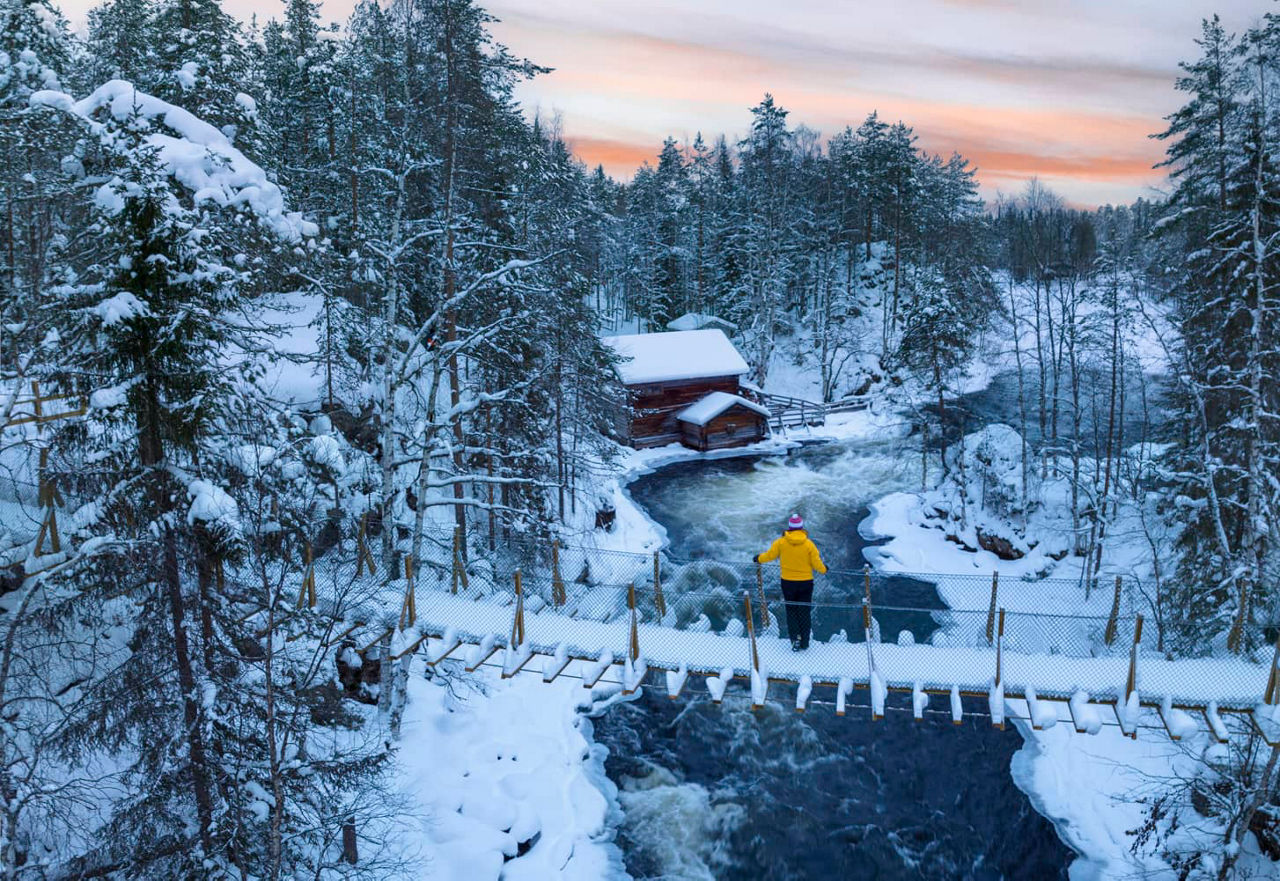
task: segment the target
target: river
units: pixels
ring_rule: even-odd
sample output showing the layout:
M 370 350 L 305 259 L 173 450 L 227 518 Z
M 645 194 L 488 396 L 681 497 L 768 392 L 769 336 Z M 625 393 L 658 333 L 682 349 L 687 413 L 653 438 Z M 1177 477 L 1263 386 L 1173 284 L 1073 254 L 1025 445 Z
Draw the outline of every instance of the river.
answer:
M 886 719 L 872 723 L 865 707 L 838 718 L 829 704 L 816 703 L 803 716 L 779 700 L 754 713 L 743 699 L 712 705 L 701 688 L 690 688 L 678 702 L 651 686 L 639 700 L 613 706 L 594 721 L 595 739 L 610 749 L 605 771 L 618 785 L 623 817 L 618 836 L 629 874 L 639 879 L 920 879 L 1066 878 L 1072 854 L 1013 782 L 1009 764 L 1023 741 L 1013 729 L 1000 732 L 976 715 L 954 727 L 947 716 L 912 720 L 907 700 L 891 697 Z M 748 559 L 764 549 L 793 511 L 799 511 L 831 568 L 860 569 L 874 540 L 859 533 L 872 500 L 919 484 L 919 457 L 907 439 L 884 442 L 845 442 L 803 447 L 789 455 L 680 462 L 640 477 L 629 486 L 630 495 L 667 534 L 667 550 L 674 558 Z M 923 579 L 893 578 L 878 584 L 873 602 L 925 610 L 944 608 L 932 584 Z M 880 614 L 885 640 L 906 629 L 923 642 L 936 626 L 928 612 Z M 818 579 L 818 599 L 861 598 L 861 579 Z M 815 638 L 822 639 L 853 622 L 815 619 Z

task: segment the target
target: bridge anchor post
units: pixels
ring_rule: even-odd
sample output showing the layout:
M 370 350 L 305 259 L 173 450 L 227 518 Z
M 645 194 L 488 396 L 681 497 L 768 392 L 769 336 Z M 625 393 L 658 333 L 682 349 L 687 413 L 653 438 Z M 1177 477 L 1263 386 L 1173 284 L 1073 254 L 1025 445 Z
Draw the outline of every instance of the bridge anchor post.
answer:
M 992 580 L 991 595 L 986 628 L 986 637 L 989 645 L 993 645 L 995 621 L 997 609 L 998 581 L 998 569 L 992 573 Z
M 1113 603 L 1104 635 L 1104 645 L 1111 646 L 1117 637 L 1118 619 L 1121 604 L 1122 584 L 1122 577 L 1117 575 L 1115 579 Z

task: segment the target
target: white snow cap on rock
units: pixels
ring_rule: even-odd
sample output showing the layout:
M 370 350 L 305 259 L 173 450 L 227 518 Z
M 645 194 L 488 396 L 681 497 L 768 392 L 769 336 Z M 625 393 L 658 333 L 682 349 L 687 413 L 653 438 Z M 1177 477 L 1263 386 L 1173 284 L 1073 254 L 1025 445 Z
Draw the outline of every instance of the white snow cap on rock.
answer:
M 210 201 L 224 207 L 248 206 L 274 234 L 291 243 L 318 234 L 318 225 L 303 219 L 300 213 L 286 211 L 281 189 L 268 179 L 264 171 L 235 148 L 225 134 L 184 109 L 137 90 L 130 82 L 113 79 L 79 102 L 62 92 L 49 90 L 34 92 L 29 100 L 32 106 L 50 106 L 86 121 L 91 131 L 110 147 L 113 133 L 100 119 L 104 112 L 117 122 L 126 122 L 138 115 L 152 124 L 152 132 L 144 137 L 146 143 L 157 150 L 158 158 L 171 176 L 191 192 L 196 203 Z M 99 203 L 109 207 L 117 203 L 109 182 L 98 192 Z
M 625 360 L 616 367 L 621 380 L 627 385 L 688 379 L 743 375 L 750 370 L 744 359 L 720 329 L 674 332 L 603 337 L 601 342 Z

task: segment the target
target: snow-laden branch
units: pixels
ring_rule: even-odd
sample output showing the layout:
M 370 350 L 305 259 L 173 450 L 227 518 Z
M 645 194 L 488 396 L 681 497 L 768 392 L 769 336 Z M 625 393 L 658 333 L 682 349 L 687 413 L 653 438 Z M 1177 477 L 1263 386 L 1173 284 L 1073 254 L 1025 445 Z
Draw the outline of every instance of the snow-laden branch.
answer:
M 153 124 L 141 141 L 152 149 L 167 173 L 189 191 L 196 204 L 208 201 L 223 207 L 246 206 L 275 234 L 289 243 L 318 234 L 318 225 L 304 219 L 300 213 L 287 211 L 282 190 L 268 178 L 263 169 L 243 155 L 220 130 L 187 111 L 143 92 L 125 80 L 112 80 L 77 102 L 61 91 L 45 90 L 31 94 L 30 106 L 52 108 L 67 114 L 86 126 L 105 148 L 118 154 L 127 149 L 121 134 L 121 127 L 140 117 Z M 124 206 L 110 182 L 99 187 L 96 198 L 99 206 L 119 212 Z

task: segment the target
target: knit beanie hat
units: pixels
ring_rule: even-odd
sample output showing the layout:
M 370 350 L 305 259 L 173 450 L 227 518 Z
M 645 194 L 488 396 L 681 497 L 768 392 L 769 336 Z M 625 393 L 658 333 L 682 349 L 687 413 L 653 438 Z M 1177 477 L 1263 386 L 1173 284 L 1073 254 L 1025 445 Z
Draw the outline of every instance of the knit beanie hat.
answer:
M 793 513 L 788 521 L 788 529 L 793 530 L 802 529 L 804 524 L 802 517 L 797 513 Z

